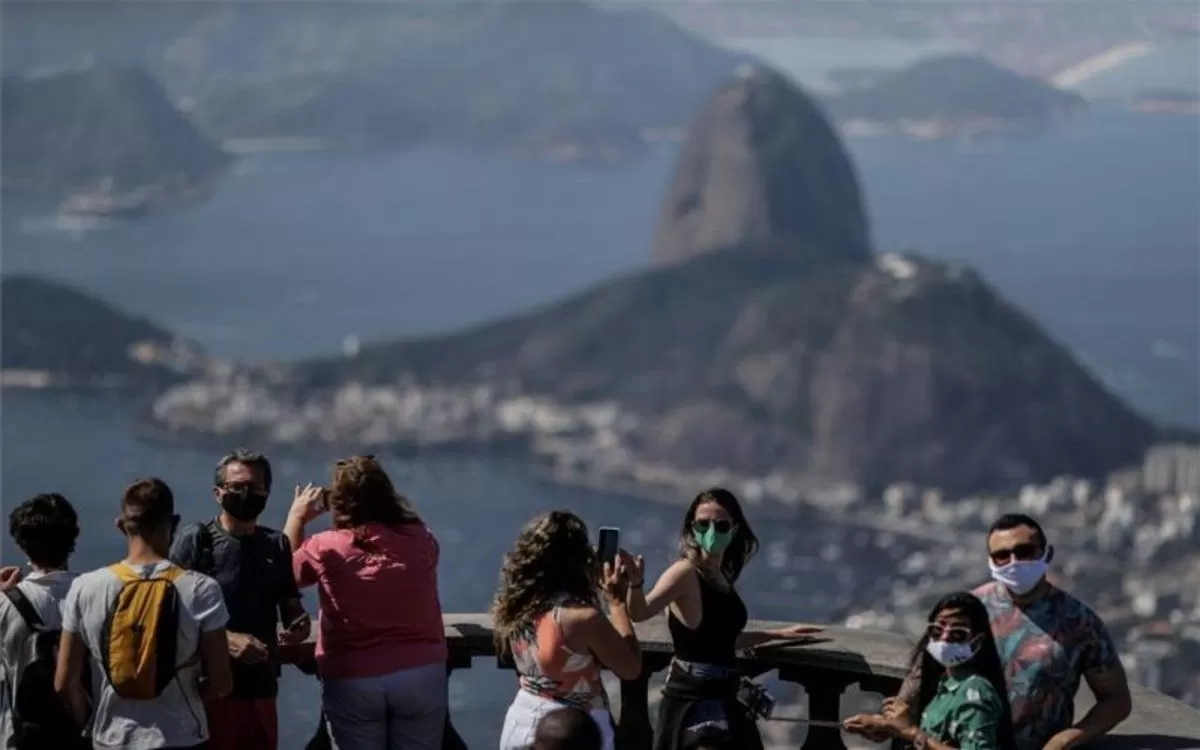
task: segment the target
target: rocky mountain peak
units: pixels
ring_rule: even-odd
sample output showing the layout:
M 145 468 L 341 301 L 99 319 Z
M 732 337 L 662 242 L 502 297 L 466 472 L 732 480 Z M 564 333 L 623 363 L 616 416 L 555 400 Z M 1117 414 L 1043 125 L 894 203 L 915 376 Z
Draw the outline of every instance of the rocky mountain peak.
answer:
M 654 259 L 660 266 L 682 262 L 710 252 L 749 245 L 770 245 L 788 252 L 818 254 L 841 260 L 868 260 L 871 254 L 866 214 L 854 166 L 831 126 L 813 100 L 774 70 L 745 64 L 709 101 L 692 125 L 664 204 L 654 244 Z

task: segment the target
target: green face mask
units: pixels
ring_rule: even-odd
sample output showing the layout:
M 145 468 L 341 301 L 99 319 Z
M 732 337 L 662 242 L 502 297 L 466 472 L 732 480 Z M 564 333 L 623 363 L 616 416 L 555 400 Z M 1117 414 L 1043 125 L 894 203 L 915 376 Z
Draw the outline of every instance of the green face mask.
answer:
M 693 537 L 699 547 L 706 553 L 714 554 L 723 552 L 733 540 L 734 529 L 724 532 L 718 532 L 712 524 L 702 531 L 693 529 Z

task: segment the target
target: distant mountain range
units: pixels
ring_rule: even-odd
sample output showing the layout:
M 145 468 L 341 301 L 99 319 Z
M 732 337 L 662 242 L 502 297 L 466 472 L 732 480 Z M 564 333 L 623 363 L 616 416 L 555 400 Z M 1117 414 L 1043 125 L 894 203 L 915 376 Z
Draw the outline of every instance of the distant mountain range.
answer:
M 165 393 L 149 418 L 160 435 L 189 440 L 213 436 L 292 444 L 362 445 L 419 448 L 509 445 L 515 439 L 551 459 L 587 463 L 598 476 L 692 475 L 718 470 L 740 477 L 785 476 L 796 482 L 849 483 L 875 489 L 899 479 L 956 491 L 1008 488 L 1066 473 L 1092 477 L 1137 461 L 1158 431 L 1118 400 L 1051 338 L 968 269 L 899 254 L 874 255 L 851 161 L 814 104 L 778 74 L 760 69 L 723 86 L 694 123 L 660 223 L 660 267 L 604 283 L 560 303 L 452 335 L 363 346 L 357 354 L 197 381 Z M 786 218 L 788 207 L 804 220 Z
M 81 17 L 64 16 L 57 8 L 21 7 L 8 22 L 26 31 L 19 39 L 5 35 L 7 68 L 24 70 L 88 60 L 100 65 L 141 65 L 163 81 L 179 104 L 204 130 L 222 139 L 318 138 L 333 144 L 404 146 L 427 141 L 526 154 L 563 161 L 620 161 L 642 151 L 645 131 L 683 127 L 710 92 L 749 57 L 713 46 L 649 10 L 600 7 L 575 0 L 553 2 L 288 4 L 140 6 L 137 20 L 115 2 L 80 10 Z M 95 31 L 64 45 L 65 26 L 82 26 L 85 17 Z

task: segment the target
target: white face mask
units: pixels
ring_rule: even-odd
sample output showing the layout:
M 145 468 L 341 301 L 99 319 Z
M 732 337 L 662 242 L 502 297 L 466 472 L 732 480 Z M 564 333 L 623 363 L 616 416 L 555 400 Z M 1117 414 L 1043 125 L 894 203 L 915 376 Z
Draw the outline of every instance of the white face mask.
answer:
M 1048 557 L 1049 548 L 1039 560 L 1026 561 L 1014 560 L 1003 566 L 998 566 L 989 560 L 989 565 L 993 579 L 1006 587 L 1013 593 L 1019 596 L 1026 594 L 1038 585 L 1046 575 L 1049 567 Z
M 971 660 L 975 655 L 977 648 L 977 639 L 967 643 L 952 643 L 940 640 L 931 640 L 927 641 L 926 650 L 930 656 L 944 667 L 951 668 L 959 666 Z

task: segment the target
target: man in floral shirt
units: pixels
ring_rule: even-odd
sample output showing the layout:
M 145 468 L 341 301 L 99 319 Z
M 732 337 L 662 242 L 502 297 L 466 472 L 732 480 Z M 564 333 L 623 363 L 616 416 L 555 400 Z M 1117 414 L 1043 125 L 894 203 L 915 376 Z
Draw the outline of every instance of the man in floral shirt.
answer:
M 1067 750 L 1108 733 L 1129 715 L 1131 708 L 1130 692 L 1116 646 L 1101 618 L 1085 604 L 1050 583 L 1045 576 L 1054 554 L 1040 525 L 1032 517 L 1011 513 L 996 520 L 988 534 L 988 552 L 993 581 L 973 590 L 987 607 L 996 644 L 1005 667 L 1018 750 Z M 1077 722 L 1074 713 L 1075 695 L 1084 680 L 1096 698 L 1096 704 Z M 905 703 L 919 684 L 915 674 L 908 675 L 893 710 L 906 710 Z

